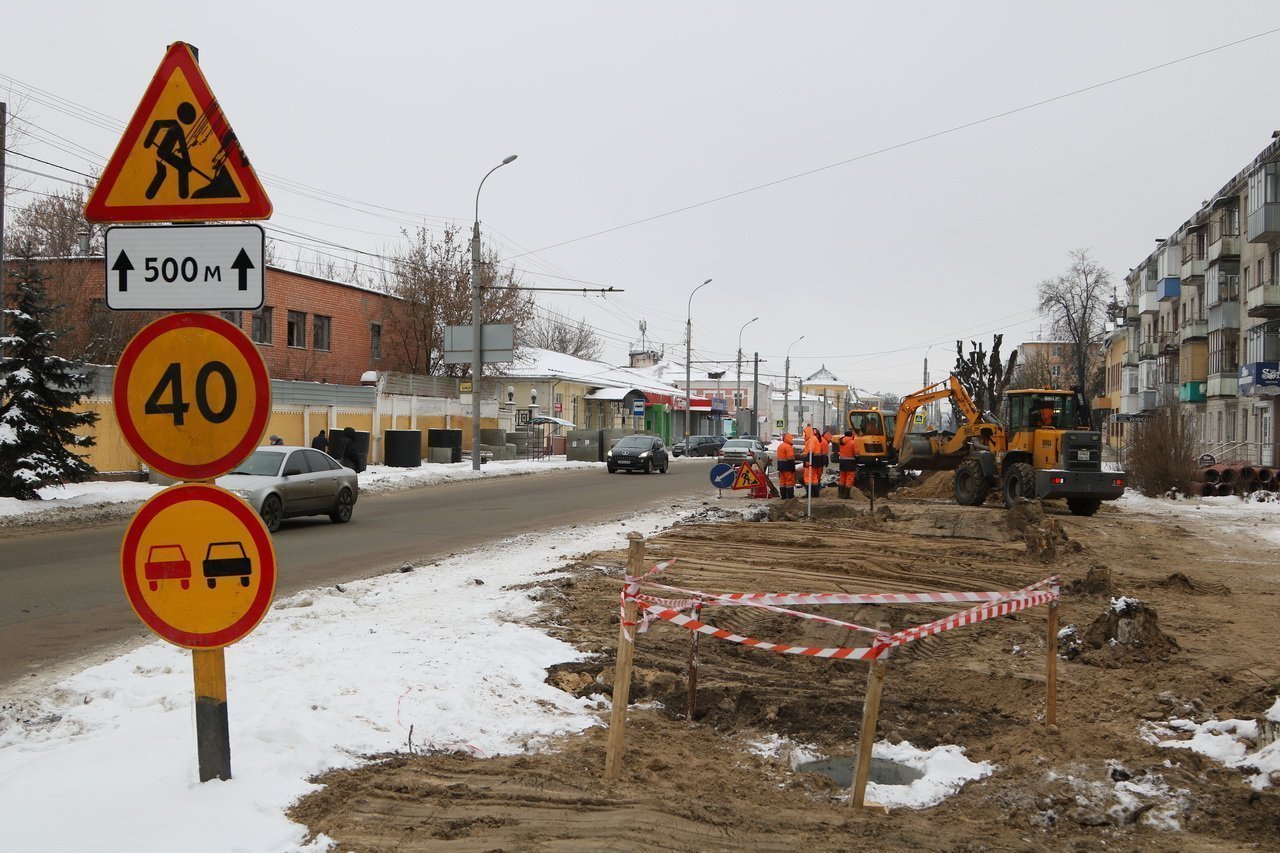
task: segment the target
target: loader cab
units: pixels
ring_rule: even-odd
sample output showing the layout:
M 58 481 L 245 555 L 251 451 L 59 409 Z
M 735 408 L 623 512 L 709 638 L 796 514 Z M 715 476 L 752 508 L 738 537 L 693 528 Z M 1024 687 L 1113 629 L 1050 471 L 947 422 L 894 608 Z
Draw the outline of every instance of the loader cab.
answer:
M 1008 392 L 1005 403 L 1004 422 L 1012 432 L 1033 431 L 1037 429 L 1073 429 L 1077 423 L 1077 400 L 1074 392 L 1061 390 L 1022 389 Z

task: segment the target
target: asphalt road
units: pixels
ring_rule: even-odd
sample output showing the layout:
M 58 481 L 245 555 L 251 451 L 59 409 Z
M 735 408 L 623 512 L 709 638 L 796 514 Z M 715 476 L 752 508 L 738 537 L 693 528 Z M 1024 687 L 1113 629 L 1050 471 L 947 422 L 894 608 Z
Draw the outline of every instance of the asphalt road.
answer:
M 713 494 L 707 477 L 712 459 L 674 460 L 667 475 L 607 474 L 603 469 L 569 470 L 427 486 L 409 491 L 361 496 L 350 524 L 336 526 L 324 518 L 287 520 L 273 538 L 279 566 L 277 595 L 372 576 L 534 530 L 617 518 L 635 511 L 668 505 L 675 498 L 700 493 Z M 118 556 L 125 525 L 117 524 L 81 529 L 64 529 L 0 538 L 0 691 L 17 681 L 48 674 L 60 664 L 106 658 L 122 645 L 152 637 L 131 610 L 121 586 Z

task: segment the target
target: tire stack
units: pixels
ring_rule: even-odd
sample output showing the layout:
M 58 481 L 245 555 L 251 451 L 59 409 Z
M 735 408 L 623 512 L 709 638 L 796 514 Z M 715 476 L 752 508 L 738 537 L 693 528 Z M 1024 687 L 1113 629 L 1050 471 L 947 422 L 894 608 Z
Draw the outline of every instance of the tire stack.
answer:
M 1197 479 L 1201 496 L 1245 496 L 1259 492 L 1273 492 L 1280 491 L 1280 470 L 1248 463 L 1219 463 L 1197 469 Z

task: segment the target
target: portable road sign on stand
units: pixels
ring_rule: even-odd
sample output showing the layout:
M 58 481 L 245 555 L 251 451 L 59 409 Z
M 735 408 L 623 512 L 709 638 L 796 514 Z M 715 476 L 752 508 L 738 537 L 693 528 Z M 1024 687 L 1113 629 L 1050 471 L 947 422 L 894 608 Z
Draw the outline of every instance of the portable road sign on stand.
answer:
M 263 521 L 242 499 L 205 482 L 172 486 L 144 503 L 124 536 L 119 559 L 125 595 L 142 622 L 164 639 L 192 650 L 200 781 L 231 778 L 224 647 L 247 635 L 267 612 L 275 592 L 276 557 Z M 269 376 L 257 347 L 234 325 L 209 314 L 183 313 L 163 317 L 142 329 L 124 349 L 113 383 L 113 406 L 128 444 L 150 468 L 181 480 L 209 481 L 233 469 L 253 452 L 265 431 L 271 410 Z M 178 41 L 170 46 L 84 208 L 87 221 L 113 223 L 208 222 L 270 218 L 272 206 L 199 66 L 195 47 Z M 264 236 L 259 225 L 197 225 L 107 229 L 106 304 L 114 310 L 256 310 L 265 298 Z

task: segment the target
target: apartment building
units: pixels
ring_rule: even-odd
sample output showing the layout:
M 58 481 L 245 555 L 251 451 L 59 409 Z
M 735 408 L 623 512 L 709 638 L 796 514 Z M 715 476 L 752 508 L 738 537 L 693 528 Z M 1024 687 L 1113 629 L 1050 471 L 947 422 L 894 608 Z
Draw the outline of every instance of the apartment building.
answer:
M 1278 460 L 1274 428 L 1280 384 L 1280 131 L 1270 145 L 1208 199 L 1125 276 L 1127 303 L 1107 341 L 1108 377 L 1107 396 L 1113 408 L 1107 434 L 1113 446 L 1124 446 L 1128 424 L 1164 404 L 1175 404 L 1193 414 L 1202 452 L 1269 465 Z

